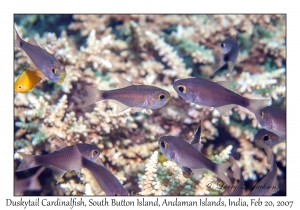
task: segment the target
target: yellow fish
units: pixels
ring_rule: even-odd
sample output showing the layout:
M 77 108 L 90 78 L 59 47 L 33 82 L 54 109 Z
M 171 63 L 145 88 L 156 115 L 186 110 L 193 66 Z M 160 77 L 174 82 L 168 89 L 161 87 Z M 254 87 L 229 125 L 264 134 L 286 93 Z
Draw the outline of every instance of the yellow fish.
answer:
M 28 69 L 26 69 L 17 79 L 14 84 L 14 92 L 18 92 L 25 93 L 29 91 L 34 87 L 42 80 L 44 76 L 42 72 L 40 71 L 32 71 Z

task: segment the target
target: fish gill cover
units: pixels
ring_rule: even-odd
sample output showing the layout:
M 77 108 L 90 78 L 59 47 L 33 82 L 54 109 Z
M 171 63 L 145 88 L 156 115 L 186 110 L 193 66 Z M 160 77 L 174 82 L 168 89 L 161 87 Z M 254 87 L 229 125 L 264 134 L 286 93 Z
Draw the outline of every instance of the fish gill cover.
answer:
M 249 193 L 254 187 L 270 170 L 266 153 L 254 144 L 254 137 L 260 127 L 253 113 L 240 106 L 232 109 L 229 117 L 221 116 L 217 110 L 198 106 L 179 97 L 172 85 L 176 80 L 192 77 L 208 79 L 212 81 L 230 80 L 231 90 L 247 98 L 272 98 L 272 106 L 286 110 L 286 15 L 269 14 L 265 15 L 212 15 L 208 16 L 204 15 L 91 15 L 78 14 L 74 15 L 15 15 L 15 28 L 24 41 L 29 42 L 30 33 L 39 45 L 55 56 L 58 61 L 65 66 L 66 74 L 64 81 L 60 84 L 44 79 L 31 90 L 26 93 L 14 93 L 14 146 L 14 170 L 22 161 L 17 152 L 35 155 L 50 154 L 51 136 L 56 135 L 64 140 L 66 144 L 84 143 L 96 145 L 100 150 L 100 157 L 106 167 L 132 195 L 221 195 L 230 193 L 218 185 L 208 187 L 206 183 L 216 183 L 220 179 L 213 173 L 209 171 L 199 176 L 184 177 L 180 166 L 166 159 L 161 153 L 157 142 L 160 137 L 168 135 L 190 141 L 202 118 L 203 154 L 215 163 L 229 163 L 230 154 L 234 157 L 245 181 L 245 196 Z M 87 107 L 82 106 L 86 99 L 85 86 L 89 85 L 102 90 L 116 89 L 118 75 L 135 84 L 152 85 L 167 91 L 173 96 L 166 105 L 153 111 L 151 115 L 144 112 L 131 113 L 127 111 L 116 114 L 117 106 L 112 100 L 106 100 Z M 74 172 L 66 173 L 58 183 L 50 169 L 43 171 L 39 178 L 42 187 L 40 191 L 23 191 L 22 195 L 105 195 L 88 169 L 83 168 L 79 176 Z M 229 72 L 226 64 L 214 74 L 214 49 L 229 37 L 235 37 L 240 47 L 232 72 L 227 76 Z M 274 195 L 286 195 L 286 143 L 282 142 L 272 147 L 278 169 L 277 177 L 280 190 Z M 21 49 L 15 48 L 14 73 L 16 80 L 29 65 L 28 55 Z M 18 179 L 29 177 L 36 172 L 38 168 L 14 173 Z

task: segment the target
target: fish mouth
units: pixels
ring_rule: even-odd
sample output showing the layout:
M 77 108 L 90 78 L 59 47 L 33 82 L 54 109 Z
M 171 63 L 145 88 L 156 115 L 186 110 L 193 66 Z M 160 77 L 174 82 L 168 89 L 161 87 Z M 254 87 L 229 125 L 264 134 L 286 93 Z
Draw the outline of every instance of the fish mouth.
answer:
M 60 72 L 59 79 L 60 79 L 57 83 L 57 84 L 61 84 L 64 80 L 66 76 L 66 72 L 62 72 L 61 74 Z

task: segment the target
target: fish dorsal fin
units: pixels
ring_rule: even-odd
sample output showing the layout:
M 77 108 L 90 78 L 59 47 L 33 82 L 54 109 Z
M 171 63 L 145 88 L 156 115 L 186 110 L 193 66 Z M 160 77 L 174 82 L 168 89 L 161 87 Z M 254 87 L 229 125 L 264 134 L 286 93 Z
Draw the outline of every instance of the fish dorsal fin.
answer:
M 226 80 L 227 81 L 219 81 L 215 83 L 217 83 L 225 88 L 230 90 L 230 81 Z
M 29 42 L 30 44 L 40 47 L 40 46 L 31 34 L 30 33 Z
M 64 141 L 57 136 L 55 135 L 51 142 L 50 149 L 51 153 L 52 152 L 58 151 L 68 146 Z
M 37 42 L 31 34 L 30 33 L 29 43 L 38 47 L 39 47 L 48 52 L 44 47 Z
M 194 135 L 190 144 L 194 145 L 195 144 L 201 143 L 201 123 L 198 128 L 194 134 Z
M 48 165 L 50 166 L 46 166 L 51 169 L 56 176 L 57 178 L 57 185 L 58 183 L 62 177 L 63 177 L 66 172 L 65 170 L 61 169 L 51 165 Z
M 220 107 L 216 107 L 216 108 L 221 114 L 222 115 L 226 117 L 228 117 L 232 108 L 236 107 L 238 105 L 233 104 L 229 104 L 229 105 L 222 106 Z
M 132 83 L 120 76 L 117 76 L 118 81 L 119 79 L 119 84 L 117 86 L 118 88 L 122 88 L 127 87 L 133 85 Z
M 200 152 L 201 152 L 202 149 L 204 145 L 201 143 L 196 143 L 191 145 Z
M 190 144 L 200 152 L 201 152 L 202 149 L 204 145 L 200 142 L 202 142 L 201 132 L 202 134 L 203 128 L 203 122 L 204 118 L 202 113 L 201 121 L 200 124 L 198 128 L 194 134 L 194 135 Z

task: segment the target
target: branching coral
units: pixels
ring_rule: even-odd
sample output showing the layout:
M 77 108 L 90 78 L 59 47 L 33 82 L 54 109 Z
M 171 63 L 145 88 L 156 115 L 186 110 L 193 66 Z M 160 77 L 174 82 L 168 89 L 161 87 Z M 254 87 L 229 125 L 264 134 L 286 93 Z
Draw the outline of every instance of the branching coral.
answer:
M 59 33 L 40 31 L 26 31 L 26 27 L 16 24 L 16 29 L 24 40 L 29 41 L 28 34 L 33 34 L 35 39 L 61 62 L 66 68 L 67 76 L 61 85 L 46 81 L 41 82 L 29 93 L 15 93 L 14 104 L 15 138 L 15 152 L 19 151 L 31 154 L 41 154 L 49 151 L 49 142 L 53 134 L 64 139 L 68 144 L 79 143 L 87 143 L 97 145 L 101 150 L 100 156 L 109 170 L 125 185 L 131 184 L 127 190 L 133 195 L 198 195 L 221 194 L 222 190 L 215 187 L 208 189 L 205 183 L 218 181 L 214 173 L 205 173 L 197 179 L 194 175 L 190 178 L 183 177 L 181 169 L 174 163 L 169 161 L 163 162 L 157 151 L 157 139 L 164 135 L 178 136 L 189 141 L 203 118 L 202 131 L 203 153 L 216 162 L 226 162 L 230 153 L 234 156 L 241 168 L 244 179 L 258 181 L 269 169 L 264 152 L 253 145 L 252 141 L 259 126 L 253 113 L 242 107 L 233 108 L 229 117 L 221 116 L 217 110 L 197 106 L 180 98 L 172 86 L 176 79 L 191 77 L 200 77 L 218 81 L 225 80 L 226 66 L 214 74 L 213 67 L 215 62 L 213 51 L 219 42 L 230 36 L 236 37 L 241 48 L 230 81 L 232 90 L 247 98 L 272 98 L 273 105 L 285 109 L 286 83 L 286 16 L 274 14 L 262 15 L 212 15 L 211 20 L 205 15 L 116 15 L 112 14 L 102 15 L 89 15 L 77 14 Z M 88 107 L 82 107 L 86 97 L 84 86 L 88 84 L 103 90 L 115 89 L 118 82 L 115 76 L 121 76 L 132 82 L 157 86 L 170 92 L 172 98 L 167 105 L 149 115 L 127 112 L 116 114 L 116 104 L 112 101 L 103 101 Z M 68 173 L 57 187 L 51 177 L 47 177 L 51 189 L 56 189 L 50 192 L 43 189 L 40 194 L 77 195 L 99 194 L 104 195 L 103 191 L 93 183 L 91 176 L 83 169 L 79 180 L 74 173 Z M 273 151 L 280 167 L 279 179 L 284 179 L 286 160 L 285 143 L 273 146 Z M 15 76 L 20 75 L 29 62 L 26 52 L 15 48 L 14 72 Z M 36 15 L 31 21 L 37 21 Z

